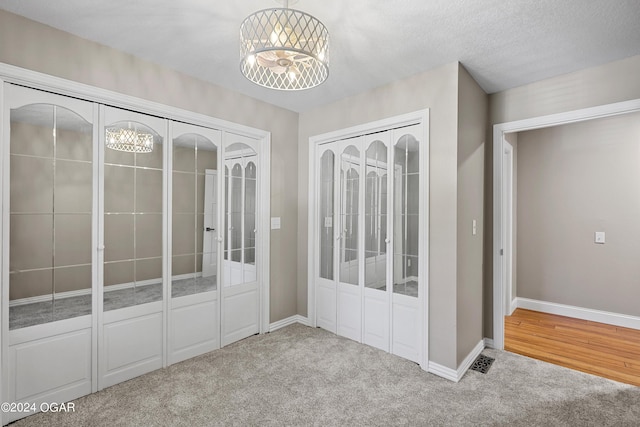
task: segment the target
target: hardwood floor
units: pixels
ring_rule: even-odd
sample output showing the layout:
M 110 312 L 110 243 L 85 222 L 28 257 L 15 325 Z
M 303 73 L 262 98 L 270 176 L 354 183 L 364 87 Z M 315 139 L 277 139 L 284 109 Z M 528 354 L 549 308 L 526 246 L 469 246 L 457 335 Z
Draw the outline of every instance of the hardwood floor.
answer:
M 559 365 L 633 385 L 640 386 L 640 330 L 633 329 L 538 312 L 519 308 L 510 316 L 505 316 L 505 349 L 509 351 Z

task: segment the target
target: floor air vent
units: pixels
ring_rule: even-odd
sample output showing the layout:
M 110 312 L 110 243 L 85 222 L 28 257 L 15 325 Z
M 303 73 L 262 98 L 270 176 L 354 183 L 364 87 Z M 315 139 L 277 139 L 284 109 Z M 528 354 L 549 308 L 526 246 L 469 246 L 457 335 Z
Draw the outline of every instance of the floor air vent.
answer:
M 470 368 L 472 370 L 486 374 L 490 368 L 495 359 L 484 355 L 480 354 L 476 359 Z

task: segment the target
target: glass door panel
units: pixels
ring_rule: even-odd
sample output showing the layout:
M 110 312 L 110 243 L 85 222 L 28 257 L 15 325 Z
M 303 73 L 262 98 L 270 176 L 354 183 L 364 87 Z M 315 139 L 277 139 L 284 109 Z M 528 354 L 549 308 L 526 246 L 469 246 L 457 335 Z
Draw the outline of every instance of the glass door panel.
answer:
M 343 150 L 341 157 L 340 182 L 340 207 L 341 225 L 342 227 L 340 253 L 339 257 L 340 261 L 340 282 L 357 286 L 359 283 L 359 216 L 360 208 L 359 204 L 360 180 L 360 150 L 351 144 Z
M 396 142 L 394 148 L 395 181 L 394 186 L 394 275 L 394 292 L 414 297 L 418 297 L 418 284 L 419 274 L 418 267 L 419 245 L 419 196 L 420 192 L 419 183 L 419 143 L 412 134 L 404 134 Z
M 9 330 L 91 314 L 92 300 L 92 268 L 93 168 L 93 125 L 75 112 L 60 105 L 42 103 L 25 105 L 10 110 L 10 179 L 9 308 Z
M 217 287 L 217 187 L 216 173 L 217 165 L 217 146 L 211 139 L 199 133 L 183 133 L 173 137 L 172 204 L 172 290 L 171 294 L 173 298 L 204 292 L 215 291 Z
M 331 280 L 334 278 L 334 228 L 333 224 L 334 220 L 334 170 L 335 156 L 332 151 L 328 150 L 323 153 L 320 160 L 319 219 L 319 242 L 320 246 L 319 253 L 319 277 Z
M 245 167 L 244 204 L 244 253 L 244 261 L 246 264 L 255 265 L 256 225 L 256 186 L 257 182 L 256 171 L 256 165 L 253 161 L 249 161 Z
M 373 142 L 366 151 L 365 179 L 365 205 L 364 209 L 365 219 L 365 247 L 364 251 L 365 261 L 365 287 L 386 291 L 386 270 L 387 259 L 386 255 L 387 201 L 387 146 L 380 140 Z
M 162 300 L 163 296 L 162 278 L 163 234 L 162 230 L 163 220 L 163 137 L 151 127 L 144 123 L 145 116 L 135 115 L 133 120 L 111 122 L 105 127 L 104 174 L 104 311 L 112 310 Z

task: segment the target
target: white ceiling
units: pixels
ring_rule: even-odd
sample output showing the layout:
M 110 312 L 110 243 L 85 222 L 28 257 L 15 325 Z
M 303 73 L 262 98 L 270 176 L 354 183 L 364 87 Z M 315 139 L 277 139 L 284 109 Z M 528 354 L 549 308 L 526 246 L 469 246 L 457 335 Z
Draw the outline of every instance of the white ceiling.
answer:
M 0 0 L 0 8 L 180 71 L 187 74 L 288 109 L 301 112 L 444 64 L 460 61 L 488 94 L 550 77 L 640 54 L 640 0 L 299 0 L 293 7 L 315 16 L 327 26 L 331 37 L 329 79 L 319 87 L 304 91 L 283 92 L 262 88 L 244 79 L 239 70 L 239 25 L 246 16 L 260 9 L 281 6 L 274 0 L 112 0 L 97 2 L 82 0 Z

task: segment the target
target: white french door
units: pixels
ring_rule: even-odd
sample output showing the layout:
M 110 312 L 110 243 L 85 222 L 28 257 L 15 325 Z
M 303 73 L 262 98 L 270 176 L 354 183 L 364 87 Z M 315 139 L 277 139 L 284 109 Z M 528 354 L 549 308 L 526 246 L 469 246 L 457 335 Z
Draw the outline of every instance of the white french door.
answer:
M 325 143 L 320 135 L 314 142 L 310 182 L 314 187 L 313 213 L 310 233 L 314 288 L 310 290 L 315 324 L 335 333 L 426 365 L 426 300 L 428 233 L 428 162 L 428 142 L 425 130 L 427 117 L 414 123 L 395 125 L 391 120 L 387 129 L 380 131 L 381 126 L 371 126 L 377 130 L 368 134 L 365 127 L 358 128 L 359 134 L 351 130 L 344 131 L 348 138 L 340 139 L 333 132 Z
M 362 242 L 363 217 L 361 213 L 364 195 L 361 189 L 361 184 L 363 173 L 361 157 L 362 151 L 362 142 L 360 138 L 337 142 L 333 144 L 339 162 L 336 171 L 337 175 L 335 180 L 338 184 L 338 210 L 336 214 L 339 231 L 336 238 L 339 244 L 337 249 L 337 333 L 357 341 L 361 341 L 362 317 Z
M 260 290 L 257 272 L 261 252 L 256 249 L 260 246 L 260 237 L 258 215 L 261 189 L 259 151 L 257 140 L 242 136 L 225 133 L 224 176 L 225 212 L 224 216 L 226 235 L 224 239 L 222 302 L 222 342 L 223 346 L 258 333 L 260 329 Z
M 170 129 L 172 137 L 172 155 L 168 158 L 171 165 L 171 209 L 169 213 L 171 220 L 170 248 L 171 260 L 169 267 L 170 287 L 168 333 L 168 365 L 220 348 L 219 278 L 218 259 L 220 242 L 218 238 L 219 226 L 218 222 L 220 205 L 218 199 L 221 194 L 216 174 L 219 169 L 222 133 L 216 130 L 184 123 L 172 122 Z
M 2 277 L 2 401 L 24 403 L 39 409 L 41 403 L 67 401 L 97 390 L 96 365 L 97 278 L 94 270 L 97 214 L 97 152 L 92 143 L 96 135 L 97 107 L 89 102 L 5 84 L 2 145 L 2 216 L 3 220 Z M 4 424 L 29 414 L 21 412 L 0 413 Z
M 162 367 L 166 364 L 164 353 L 166 335 L 164 309 L 167 293 L 164 263 L 166 256 L 164 252 L 166 211 L 165 190 L 166 147 L 167 123 L 164 119 L 113 107 L 101 106 L 102 125 L 99 137 L 101 158 L 99 249 L 99 261 L 102 265 L 102 298 L 99 302 L 100 328 L 98 348 L 99 356 L 99 390 Z M 139 143 L 143 140 L 149 144 L 148 150 L 135 151 L 121 145 L 133 142 Z

